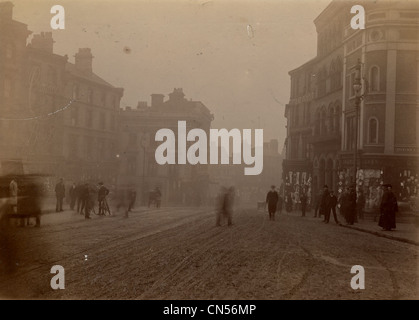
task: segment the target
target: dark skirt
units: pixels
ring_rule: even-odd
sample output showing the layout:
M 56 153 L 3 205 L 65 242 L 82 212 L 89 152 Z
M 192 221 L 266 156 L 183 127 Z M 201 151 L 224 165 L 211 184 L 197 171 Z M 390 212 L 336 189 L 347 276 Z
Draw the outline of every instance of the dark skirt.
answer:
M 393 211 L 383 211 L 381 213 L 378 225 L 383 228 L 387 230 L 393 229 L 396 228 L 395 217 L 395 212 Z

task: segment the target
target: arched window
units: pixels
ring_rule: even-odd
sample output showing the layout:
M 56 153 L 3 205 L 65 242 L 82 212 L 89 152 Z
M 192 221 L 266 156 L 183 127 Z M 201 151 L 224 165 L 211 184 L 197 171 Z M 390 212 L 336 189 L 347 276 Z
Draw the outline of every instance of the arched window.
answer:
M 373 144 L 377 144 L 378 142 L 378 120 L 375 118 L 370 118 L 368 121 L 368 143 Z
M 328 132 L 330 133 L 335 131 L 334 120 L 334 111 L 333 107 L 330 106 L 329 108 L 328 123 Z
M 327 133 L 326 122 L 326 111 L 324 109 L 321 111 L 320 122 L 320 134 L 325 134 Z
M 376 66 L 372 66 L 370 69 L 370 87 L 369 85 L 370 92 L 376 92 L 380 90 L 380 75 L 379 68 Z
M 341 128 L 341 108 L 339 105 L 335 107 L 335 115 L 334 113 L 335 119 L 335 130 L 336 132 L 340 132 Z

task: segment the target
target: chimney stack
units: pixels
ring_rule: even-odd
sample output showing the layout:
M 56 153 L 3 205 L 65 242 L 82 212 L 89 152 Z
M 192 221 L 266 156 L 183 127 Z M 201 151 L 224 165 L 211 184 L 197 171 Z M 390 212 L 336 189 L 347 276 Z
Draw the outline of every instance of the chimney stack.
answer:
M 93 57 L 90 48 L 79 48 L 79 52 L 75 54 L 75 65 L 76 69 L 85 73 L 92 73 L 92 63 Z
M 155 107 L 163 104 L 164 100 L 164 95 L 162 94 L 151 94 L 151 107 Z
M 52 32 L 42 32 L 39 34 L 35 34 L 32 39 L 31 41 L 31 45 L 33 48 L 41 50 L 49 53 L 53 53 L 53 45 L 55 41 L 53 40 L 52 36 Z
M 13 6 L 12 2 L 8 1 L 6 2 L 0 2 L 0 22 L 7 21 L 11 21 L 13 16 Z

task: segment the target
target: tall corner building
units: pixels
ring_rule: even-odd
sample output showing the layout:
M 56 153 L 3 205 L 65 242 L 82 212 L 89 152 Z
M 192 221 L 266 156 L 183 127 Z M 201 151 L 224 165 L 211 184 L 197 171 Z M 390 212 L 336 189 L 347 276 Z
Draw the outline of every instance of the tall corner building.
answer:
M 399 199 L 404 200 L 417 195 L 419 169 L 418 145 L 419 137 L 418 125 L 419 59 L 419 1 L 343 1 L 333 0 L 314 21 L 317 33 L 317 55 L 312 60 L 289 72 L 291 79 L 291 95 L 285 111 L 287 122 L 286 155 L 283 165 L 283 178 L 288 192 L 294 192 L 304 185 L 309 187 L 311 197 L 326 184 L 334 191 L 341 192 L 345 186 L 356 183 L 358 191 L 366 195 L 366 209 L 373 209 L 379 202 L 379 186 L 383 183 L 391 183 Z M 355 15 L 350 12 L 353 5 L 362 5 L 365 10 L 365 29 L 352 29 L 351 20 Z

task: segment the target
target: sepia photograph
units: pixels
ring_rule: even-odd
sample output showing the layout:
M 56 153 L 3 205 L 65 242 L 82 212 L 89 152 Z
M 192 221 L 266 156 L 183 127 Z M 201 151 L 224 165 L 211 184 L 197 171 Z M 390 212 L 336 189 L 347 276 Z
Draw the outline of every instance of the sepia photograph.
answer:
M 217 315 L 251 315 L 261 311 L 258 300 L 419 300 L 419 0 L 0 0 L 0 300 L 111 300 L 166 301 L 152 313 L 164 316 L 195 317 Z M 205 301 L 204 307 L 195 307 L 191 301 Z

